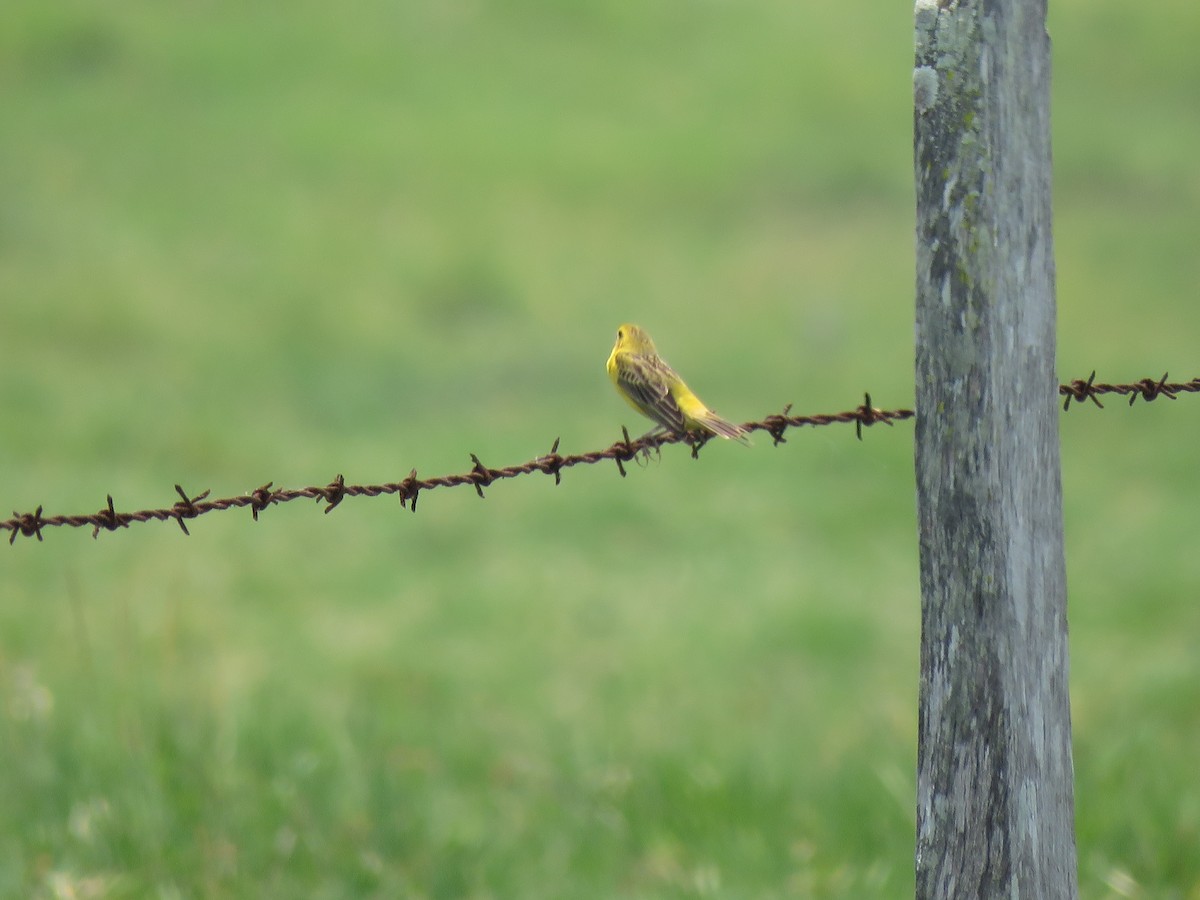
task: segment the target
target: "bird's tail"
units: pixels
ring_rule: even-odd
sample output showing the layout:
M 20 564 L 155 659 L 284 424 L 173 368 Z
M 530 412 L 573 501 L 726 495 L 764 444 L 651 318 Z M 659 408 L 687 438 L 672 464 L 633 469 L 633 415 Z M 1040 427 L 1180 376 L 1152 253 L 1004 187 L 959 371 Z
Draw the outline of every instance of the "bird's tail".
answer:
M 751 442 L 745 429 L 722 418 L 710 410 L 706 410 L 704 415 L 698 418 L 699 423 L 712 433 L 727 439 L 736 440 L 744 445 L 749 446 Z

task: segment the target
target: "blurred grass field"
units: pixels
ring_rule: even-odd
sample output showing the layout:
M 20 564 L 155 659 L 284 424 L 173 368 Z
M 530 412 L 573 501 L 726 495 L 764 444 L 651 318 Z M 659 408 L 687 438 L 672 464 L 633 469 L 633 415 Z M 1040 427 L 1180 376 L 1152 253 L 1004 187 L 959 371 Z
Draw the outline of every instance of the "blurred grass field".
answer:
M 0 8 L 0 500 L 7 511 L 92 512 L 111 491 L 120 510 L 173 503 L 172 483 L 226 497 L 262 485 L 381 481 L 467 470 L 471 451 L 493 466 L 528 460 L 561 436 L 563 453 L 606 446 L 635 421 L 602 372 L 616 324 L 638 320 L 711 406 L 739 422 L 794 404 L 803 413 L 912 403 L 911 9 L 904 4 L 682 3 L 425 2 L 267 7 L 13 2 Z M 0 897 L 821 897 L 911 897 L 919 605 L 909 423 L 854 438 L 849 427 L 793 432 L 784 446 L 672 448 L 622 481 L 610 465 L 494 485 L 482 503 L 467 489 L 423 494 L 416 516 L 387 499 L 349 500 L 327 517 L 303 504 L 202 518 L 185 539 L 170 522 L 109 534 L 56 530 L 0 554 Z M 1062 417 L 1081 896 L 1200 899 L 1200 558 L 1195 553 L 1200 400 L 1073 409 Z M 1052 5 L 1061 377 L 1197 376 L 1200 191 L 1200 6 L 1063 0 Z

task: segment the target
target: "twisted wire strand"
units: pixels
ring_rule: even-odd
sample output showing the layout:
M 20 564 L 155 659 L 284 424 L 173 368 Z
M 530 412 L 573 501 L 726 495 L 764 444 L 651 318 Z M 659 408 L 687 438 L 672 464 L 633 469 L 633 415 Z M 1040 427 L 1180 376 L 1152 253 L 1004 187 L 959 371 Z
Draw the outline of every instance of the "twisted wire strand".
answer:
M 559 439 L 555 439 L 548 453 L 517 465 L 495 468 L 488 467 L 472 452 L 472 467 L 464 472 L 421 479 L 414 468 L 401 481 L 378 484 L 347 484 L 340 473 L 328 485 L 297 488 L 275 488 L 272 481 L 246 493 L 231 497 L 210 499 L 208 489 L 192 497 L 179 483 L 174 486 L 179 498 L 172 506 L 128 512 L 117 510 L 112 495 L 107 495 L 105 507 L 92 514 L 45 516 L 40 505 L 32 512 L 14 512 L 12 518 L 0 521 L 0 531 L 8 530 L 10 546 L 19 535 L 43 541 L 43 530 L 54 527 L 91 527 L 94 539 L 102 530 L 115 531 L 135 523 L 174 520 L 185 535 L 190 534 L 186 521 L 212 512 L 249 507 L 255 522 L 269 506 L 307 498 L 325 503 L 324 512 L 329 513 L 347 497 L 398 495 L 401 505 L 415 512 L 420 494 L 434 489 L 471 485 L 482 499 L 485 489 L 497 481 L 535 473 L 553 475 L 558 485 L 564 469 L 612 460 L 623 478 L 626 473 L 624 464 L 669 444 L 689 443 L 694 459 L 712 436 L 689 434 L 661 434 L 632 439 L 623 427 L 623 438 L 604 449 L 570 455 L 559 455 Z M 854 423 L 857 438 L 862 439 L 862 428 L 910 419 L 916 414 L 911 409 L 875 409 L 868 393 L 863 404 L 852 410 L 833 414 L 791 415 L 791 403 L 779 413 L 741 425 L 748 432 L 763 431 L 770 435 L 774 445 L 786 442 L 785 433 L 792 428 Z M 1099 396 L 1113 394 L 1128 396 L 1131 405 L 1139 396 L 1148 402 L 1163 396 L 1174 400 L 1180 393 L 1200 393 L 1200 378 L 1181 383 L 1146 378 L 1126 385 L 1095 382 L 1095 374 L 1060 385 L 1058 391 L 1067 410 L 1073 401 L 1090 401 L 1103 409 Z

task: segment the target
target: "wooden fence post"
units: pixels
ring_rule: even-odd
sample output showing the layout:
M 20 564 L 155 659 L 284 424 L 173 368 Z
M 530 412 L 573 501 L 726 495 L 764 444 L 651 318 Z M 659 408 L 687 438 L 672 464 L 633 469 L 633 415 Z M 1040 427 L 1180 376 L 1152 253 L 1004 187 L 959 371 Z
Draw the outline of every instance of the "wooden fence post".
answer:
M 922 619 L 917 802 L 916 892 L 917 898 L 1076 898 L 1077 891 L 1055 339 L 1054 265 L 1051 223 L 1050 44 L 1045 29 L 1046 0 L 916 0 L 914 148 L 917 192 L 916 447 Z

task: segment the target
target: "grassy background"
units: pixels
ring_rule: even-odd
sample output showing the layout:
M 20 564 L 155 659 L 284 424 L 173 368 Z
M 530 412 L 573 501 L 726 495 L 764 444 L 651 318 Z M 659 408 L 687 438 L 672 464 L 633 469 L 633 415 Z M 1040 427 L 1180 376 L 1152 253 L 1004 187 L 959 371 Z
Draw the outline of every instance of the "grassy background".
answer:
M 516 2 L 293 3 L 285 13 L 223 1 L 191 5 L 16 2 L 0 5 L 0 483 L 4 510 L 93 511 L 110 491 L 121 509 L 171 504 L 173 482 L 225 496 L 261 485 L 385 480 L 468 469 L 471 450 L 493 466 L 526 460 L 561 435 L 565 453 L 607 445 L 632 418 L 601 372 L 616 323 L 638 320 L 710 403 L 731 418 L 851 408 L 867 389 L 885 407 L 912 403 L 911 10 L 903 4 Z M 910 425 L 853 437 L 844 427 L 795 433 L 784 447 L 712 445 L 696 464 L 678 447 L 621 481 L 607 465 L 493 487 L 485 504 L 465 490 L 425 495 L 415 517 L 388 500 L 349 501 L 328 517 L 303 504 L 200 519 L 187 540 L 169 523 L 99 537 L 57 530 L 0 554 L 0 897 L 898 897 L 911 895 L 918 618 Z M 1200 898 L 1200 682 L 1195 399 L 1071 411 L 1063 420 L 1080 866 L 1083 897 Z M 1063 0 L 1054 4 L 1056 198 L 1062 376 L 1196 375 L 1200 7 Z

